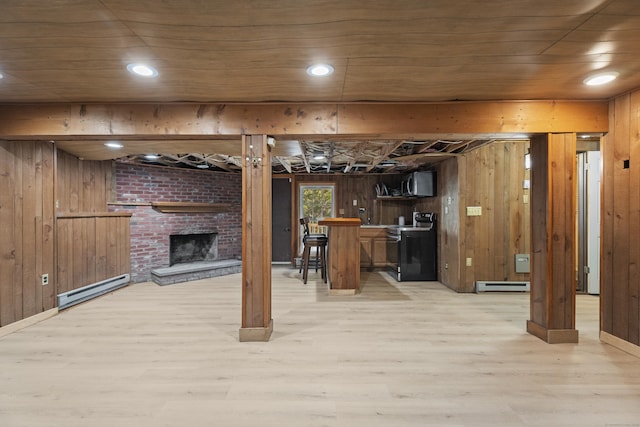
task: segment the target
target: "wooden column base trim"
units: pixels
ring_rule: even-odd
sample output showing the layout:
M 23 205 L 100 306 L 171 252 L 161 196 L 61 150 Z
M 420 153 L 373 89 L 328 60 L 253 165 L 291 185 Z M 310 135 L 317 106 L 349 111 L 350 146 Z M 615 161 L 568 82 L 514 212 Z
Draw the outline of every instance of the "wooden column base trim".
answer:
M 578 343 L 579 334 L 577 329 L 548 329 L 528 319 L 527 324 L 527 332 L 537 337 L 550 344 L 569 343 Z
M 638 346 L 606 332 L 602 331 L 600 333 L 600 339 L 601 341 L 638 358 L 640 358 L 640 346 Z
M 245 328 L 243 327 L 239 329 L 239 342 L 264 342 L 269 341 L 271 335 L 273 330 L 273 320 L 270 320 L 267 327 Z
M 20 330 L 33 325 L 47 319 L 52 317 L 58 314 L 58 308 L 54 308 L 41 313 L 40 313 L 18 321 L 9 324 L 0 328 L 0 338 Z
M 329 296 L 349 296 L 357 294 L 360 291 L 357 289 L 329 289 Z

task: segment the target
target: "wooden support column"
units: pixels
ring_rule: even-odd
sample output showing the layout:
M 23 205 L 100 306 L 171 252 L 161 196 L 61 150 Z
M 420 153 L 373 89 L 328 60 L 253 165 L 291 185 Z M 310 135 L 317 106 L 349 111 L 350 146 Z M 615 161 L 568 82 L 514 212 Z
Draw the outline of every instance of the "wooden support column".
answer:
M 532 138 L 530 149 L 532 167 L 531 172 L 531 249 L 532 253 L 531 284 L 531 318 L 527 323 L 527 331 L 549 343 L 578 343 L 578 332 L 575 328 L 575 253 L 576 137 L 575 133 L 539 135 Z
M 243 172 L 242 180 L 242 326 L 239 331 L 240 342 L 251 341 L 269 341 L 273 328 L 271 313 L 271 264 L 272 260 L 271 243 L 272 204 L 271 185 L 271 149 L 267 135 L 242 135 Z

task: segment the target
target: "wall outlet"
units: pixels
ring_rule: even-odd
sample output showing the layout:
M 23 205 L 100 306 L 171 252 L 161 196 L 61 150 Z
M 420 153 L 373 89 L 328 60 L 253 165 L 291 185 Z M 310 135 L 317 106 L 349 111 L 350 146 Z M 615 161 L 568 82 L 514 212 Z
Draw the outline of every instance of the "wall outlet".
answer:
M 44 286 L 48 285 L 49 281 L 49 277 L 48 274 L 42 274 L 41 277 L 41 282 L 42 286 Z
M 357 204 L 358 204 L 356 199 L 355 198 L 352 202 L 353 206 L 357 206 Z
M 525 204 L 529 203 L 529 196 L 525 194 L 524 196 L 523 194 L 523 203 Z
M 445 263 L 445 267 L 444 265 L 445 269 L 448 269 L 448 263 Z
M 470 266 L 474 265 L 472 263 L 472 258 L 468 257 L 466 259 L 466 266 L 470 267 Z
M 469 206 L 466 208 L 467 212 L 467 216 L 481 216 L 482 214 L 482 210 L 481 206 Z

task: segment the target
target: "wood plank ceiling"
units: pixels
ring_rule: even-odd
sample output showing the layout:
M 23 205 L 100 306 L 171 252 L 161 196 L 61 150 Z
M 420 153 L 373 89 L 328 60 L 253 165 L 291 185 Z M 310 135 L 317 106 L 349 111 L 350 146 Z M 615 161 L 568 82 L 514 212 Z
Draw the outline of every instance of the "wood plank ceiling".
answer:
M 147 103 L 404 102 L 437 102 L 463 100 L 606 99 L 640 86 L 640 10 L 637 0 L 431 0 L 321 1 L 263 0 L 211 1 L 191 0 L 59 0 L 48 2 L 5 0 L 0 19 L 0 103 Z M 274 172 L 324 171 L 367 172 L 410 169 L 491 142 L 495 137 L 481 136 L 412 142 L 400 139 L 346 141 L 317 138 L 288 141 L 289 152 L 274 159 Z M 127 154 L 125 161 L 145 161 L 142 154 L 160 154 L 154 162 L 191 167 L 202 165 L 236 171 L 239 160 L 233 150 L 194 153 L 179 148 L 169 151 L 160 141 L 157 145 L 140 143 L 140 152 Z M 610 86 L 588 87 L 582 81 L 594 72 L 617 71 L 620 77 Z M 126 65 L 141 61 L 158 68 L 158 78 L 146 79 L 127 73 Z M 328 77 L 311 78 L 304 70 L 317 61 L 331 64 L 336 71 Z M 101 141 L 84 141 L 84 145 L 70 144 L 59 146 L 81 157 L 88 151 L 103 150 Z M 326 155 L 323 162 L 313 160 L 316 151 Z

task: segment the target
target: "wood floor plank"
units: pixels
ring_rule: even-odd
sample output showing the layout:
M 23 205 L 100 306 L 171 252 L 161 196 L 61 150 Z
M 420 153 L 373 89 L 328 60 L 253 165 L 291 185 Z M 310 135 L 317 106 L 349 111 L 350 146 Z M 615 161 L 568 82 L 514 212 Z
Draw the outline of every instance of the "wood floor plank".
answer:
M 529 314 L 529 293 L 457 294 L 437 282 L 396 282 L 386 273 L 362 271 L 362 291 L 359 295 L 330 297 L 319 273 L 310 272 L 308 285 L 303 285 L 297 269 L 274 265 L 272 301 L 274 332 L 269 342 L 237 342 L 241 316 L 241 274 L 163 286 L 147 283 L 136 284 L 61 312 L 58 316 L 0 338 L 0 418 L 2 426 L 178 426 L 363 426 L 584 426 L 633 425 L 640 420 L 640 360 L 598 340 L 599 297 L 578 294 L 577 315 L 580 343 L 549 345 L 524 331 Z

